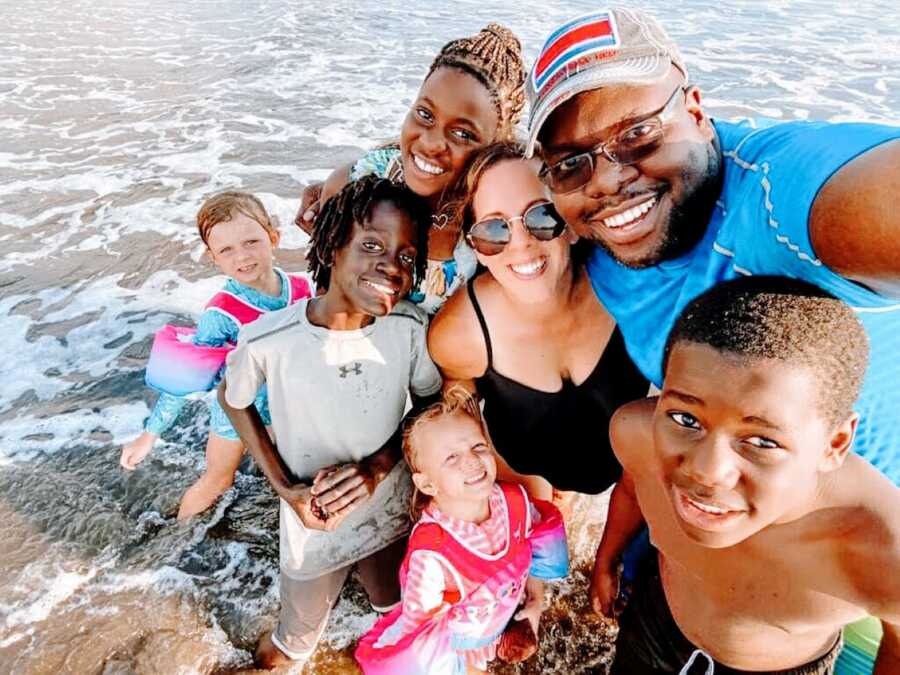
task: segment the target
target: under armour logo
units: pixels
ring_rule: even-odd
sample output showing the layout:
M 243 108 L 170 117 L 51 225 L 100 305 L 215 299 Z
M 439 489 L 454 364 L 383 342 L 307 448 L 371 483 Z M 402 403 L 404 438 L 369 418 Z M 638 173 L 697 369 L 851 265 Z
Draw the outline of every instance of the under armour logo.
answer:
M 350 366 L 341 366 L 339 369 L 341 378 L 345 378 L 352 373 L 358 375 L 362 372 L 360 362 L 355 362 Z

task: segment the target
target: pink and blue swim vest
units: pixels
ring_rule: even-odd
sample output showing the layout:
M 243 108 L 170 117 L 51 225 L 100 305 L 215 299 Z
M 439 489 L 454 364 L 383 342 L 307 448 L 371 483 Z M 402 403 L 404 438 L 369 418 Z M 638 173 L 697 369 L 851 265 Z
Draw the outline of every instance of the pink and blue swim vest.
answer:
M 410 633 L 400 637 L 402 607 L 398 607 L 380 619 L 360 641 L 355 656 L 365 675 L 465 675 L 465 660 L 461 652 L 488 646 L 498 639 L 517 610 L 529 575 L 549 580 L 564 577 L 568 572 L 568 551 L 563 521 L 558 509 L 550 503 L 536 500 L 532 502 L 542 518 L 528 537 L 529 517 L 528 503 L 522 486 L 500 482 L 508 513 L 507 549 L 493 556 L 481 555 L 465 546 L 439 524 L 424 515 L 411 533 L 406 556 L 400 570 L 401 589 L 405 588 L 410 557 L 414 551 L 424 550 L 433 551 L 456 576 L 470 582 L 464 586 L 476 589 L 467 595 L 446 598 L 448 608 Z M 457 584 L 463 593 L 464 584 Z
M 230 343 L 217 347 L 193 344 L 192 338 L 197 329 L 170 325 L 166 325 L 156 333 L 147 366 L 145 378 L 146 384 L 160 391 L 176 396 L 184 396 L 191 393 L 208 391 L 215 385 L 227 355 L 236 346 Z M 218 312 L 235 322 L 239 327 L 256 320 L 266 311 L 227 291 L 219 291 L 207 304 L 206 309 Z M 290 283 L 290 304 L 312 296 L 308 281 L 303 276 L 287 275 Z

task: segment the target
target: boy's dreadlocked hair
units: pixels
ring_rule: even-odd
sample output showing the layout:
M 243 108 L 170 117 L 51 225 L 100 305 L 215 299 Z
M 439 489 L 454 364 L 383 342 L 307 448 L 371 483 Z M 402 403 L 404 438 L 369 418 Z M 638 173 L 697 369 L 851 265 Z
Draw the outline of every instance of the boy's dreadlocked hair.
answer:
M 430 213 L 426 204 L 404 185 L 369 175 L 346 185 L 326 202 L 316 219 L 307 254 L 308 268 L 317 287 L 327 290 L 330 280 L 330 275 L 335 253 L 349 241 L 355 223 L 365 225 L 370 219 L 372 210 L 377 203 L 389 202 L 408 214 L 416 226 L 418 243 L 413 283 L 424 277 L 427 259 L 427 245 L 430 222 Z
M 498 133 L 495 140 L 511 140 L 523 112 L 525 101 L 524 87 L 526 75 L 521 52 L 521 45 L 514 33 L 505 27 L 496 23 L 490 23 L 475 35 L 448 42 L 441 50 L 431 65 L 426 79 L 436 70 L 441 67 L 455 68 L 473 76 L 487 89 L 496 107 L 498 116 Z

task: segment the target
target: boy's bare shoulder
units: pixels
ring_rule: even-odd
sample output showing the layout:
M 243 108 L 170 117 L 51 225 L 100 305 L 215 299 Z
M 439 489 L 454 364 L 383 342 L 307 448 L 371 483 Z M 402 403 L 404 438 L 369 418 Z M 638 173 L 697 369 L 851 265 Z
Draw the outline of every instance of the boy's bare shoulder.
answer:
M 842 570 L 863 601 L 867 601 L 866 609 L 871 613 L 886 619 L 900 620 L 900 575 L 895 572 L 900 569 L 900 490 L 866 461 L 855 455 L 850 455 L 836 477 L 840 483 L 835 489 L 838 505 L 833 532 Z
M 638 463 L 648 457 L 652 447 L 652 429 L 651 425 L 657 399 L 653 397 L 633 401 L 622 406 L 615 412 L 611 420 L 609 429 L 611 443 L 614 451 L 622 466 L 631 473 L 639 471 L 642 465 Z

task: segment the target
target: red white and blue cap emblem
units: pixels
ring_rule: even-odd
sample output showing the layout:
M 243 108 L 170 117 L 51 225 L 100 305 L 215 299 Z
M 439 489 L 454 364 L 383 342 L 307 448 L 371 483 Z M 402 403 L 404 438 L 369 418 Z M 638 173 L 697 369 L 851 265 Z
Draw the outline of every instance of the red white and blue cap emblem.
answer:
M 531 72 L 531 85 L 539 97 L 542 87 L 558 73 L 562 71 L 575 59 L 592 53 L 616 48 L 619 44 L 615 18 L 609 10 L 587 15 L 565 23 L 548 37 Z
M 527 155 L 531 157 L 540 128 L 555 109 L 577 94 L 611 84 L 637 84 L 652 83 L 666 76 L 673 64 L 687 77 L 687 72 L 676 45 L 655 20 L 643 11 L 629 8 L 615 7 L 589 13 L 566 22 L 554 30 L 546 40 L 531 70 L 527 83 L 527 91 L 530 103 Z

